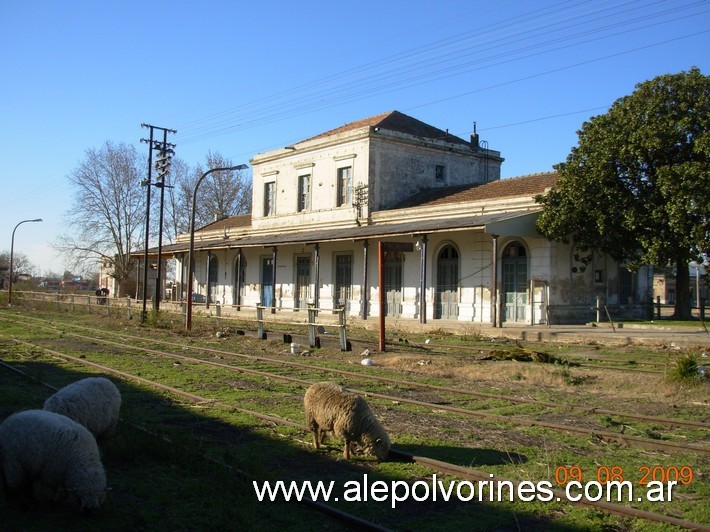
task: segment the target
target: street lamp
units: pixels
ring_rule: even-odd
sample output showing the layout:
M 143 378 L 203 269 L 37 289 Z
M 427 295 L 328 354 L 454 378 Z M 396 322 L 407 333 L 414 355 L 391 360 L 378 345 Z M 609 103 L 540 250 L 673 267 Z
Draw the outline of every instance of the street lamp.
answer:
M 12 235 L 11 242 L 10 265 L 9 275 L 8 298 L 8 306 L 10 306 L 12 301 L 12 294 L 13 272 L 14 248 L 14 242 L 15 232 L 20 225 L 24 223 L 31 222 L 42 222 L 42 219 L 32 219 L 28 220 L 24 220 L 18 223 L 13 230 Z
M 190 233 L 190 240 L 187 260 L 188 264 L 187 273 L 188 278 L 187 283 L 186 323 L 185 324 L 186 330 L 191 330 L 192 324 L 192 301 L 193 279 L 194 266 L 193 261 L 195 222 L 196 200 L 198 187 L 204 179 L 211 173 L 221 171 L 243 170 L 249 168 L 244 163 L 236 166 L 214 168 L 207 171 L 198 179 L 194 187 L 192 198 Z

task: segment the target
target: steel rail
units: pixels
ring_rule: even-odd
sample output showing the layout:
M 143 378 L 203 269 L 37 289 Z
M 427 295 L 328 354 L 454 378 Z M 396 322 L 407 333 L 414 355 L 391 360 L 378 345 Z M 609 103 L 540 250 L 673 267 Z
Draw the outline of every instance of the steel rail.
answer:
M 551 489 L 553 496 L 560 501 L 565 501 L 572 505 L 588 507 L 624 516 L 630 516 L 649 521 L 661 522 L 692 530 L 710 530 L 709 527 L 683 519 L 647 511 L 610 502 L 602 501 L 574 500 L 569 499 L 564 491 Z M 447 474 L 479 482 L 492 483 L 509 482 L 516 487 L 522 482 L 516 480 L 499 477 L 494 479 L 491 474 L 426 457 L 419 456 L 392 448 L 390 454 Z
M 339 374 L 344 376 L 422 389 L 461 394 L 476 397 L 505 400 L 515 403 L 535 405 L 550 408 L 559 408 L 563 405 L 555 403 L 468 390 L 460 388 L 418 383 L 409 381 L 337 369 L 316 367 L 298 362 L 285 361 L 270 357 L 237 353 L 213 348 L 187 345 L 158 339 L 146 338 L 130 335 L 101 331 L 102 333 L 130 339 L 156 343 L 163 345 L 223 355 L 233 358 L 241 358 L 254 361 L 272 363 L 283 366 L 294 367 L 311 371 L 316 370 Z M 683 420 L 627 413 L 601 408 L 585 406 L 567 405 L 567 408 L 589 414 L 602 414 L 643 421 L 659 423 L 672 427 L 682 426 L 706 429 L 710 429 L 710 424 L 701 421 Z M 171 355 L 179 357 L 184 355 L 166 353 L 155 350 L 151 351 L 147 348 L 141 348 L 131 345 L 115 343 L 111 345 L 141 349 L 160 355 Z M 111 340 L 89 337 L 76 333 L 64 332 L 67 334 L 93 341 L 99 341 L 111 344 Z M 93 330 L 87 327 L 71 324 L 66 324 L 76 328 Z M 239 368 L 246 372 L 257 371 Z M 37 321 L 45 321 L 38 318 L 31 318 Z
M 683 519 L 638 509 L 629 506 L 603 501 L 570 500 L 565 492 L 558 490 L 550 490 L 557 500 L 566 502 L 572 505 L 588 507 L 623 516 L 629 516 L 649 521 L 665 523 L 691 530 L 710 530 L 710 527 Z M 446 474 L 479 482 L 508 482 L 517 487 L 521 482 L 516 480 L 499 477 L 494 479 L 492 474 L 438 460 L 409 453 L 392 447 L 390 453 L 391 457 L 407 460 Z M 99 369 L 108 374 L 114 375 L 178 395 L 201 404 L 223 405 L 225 404 L 193 394 L 108 367 L 38 346 L 33 346 L 45 351 L 58 358 Z M 352 523 L 374 530 L 387 530 L 379 526 L 313 500 L 306 500 L 306 504 L 311 505 L 317 509 L 346 520 L 353 518 Z M 263 419 L 275 423 L 299 428 L 308 431 L 309 429 L 304 425 L 295 424 L 289 420 L 244 409 L 236 409 L 259 419 Z M 0 365 L 21 374 L 25 373 L 1 361 Z M 55 388 L 38 380 L 33 379 L 50 388 Z M 229 409 L 235 409 L 231 405 L 224 405 Z
M 352 389 L 356 392 L 368 397 L 373 397 L 389 401 L 404 403 L 420 406 L 434 410 L 441 410 L 466 416 L 481 418 L 492 421 L 527 427 L 540 427 L 563 432 L 582 434 L 626 445 L 633 445 L 652 450 L 660 450 L 687 451 L 710 455 L 710 448 L 703 447 L 687 444 L 645 438 L 604 431 L 523 418 L 470 410 L 453 406 L 430 403 L 414 399 L 405 398 L 361 390 Z M 133 346 L 96 338 L 87 337 L 73 333 L 67 333 L 74 336 L 94 341 L 100 341 L 113 346 L 138 350 L 164 357 L 213 366 L 225 369 L 294 383 L 310 387 L 313 381 L 275 374 L 247 368 L 237 368 L 228 364 Z M 16 339 L 11 339 L 15 342 L 42 349 L 48 352 L 52 350 Z
M 101 370 L 104 373 L 120 377 L 126 380 L 133 381 L 170 393 L 189 400 L 195 404 L 220 406 L 231 411 L 236 411 L 280 425 L 285 425 L 308 431 L 306 426 L 286 419 L 249 410 L 206 398 L 127 373 L 51 350 L 42 348 L 53 356 Z M 298 502 L 343 521 L 355 525 L 360 529 L 378 531 L 387 531 L 388 529 L 354 515 L 309 498 L 305 498 Z M 57 388 L 34 377 L 0 360 L 0 366 L 22 375 L 37 383 L 56 391 Z M 219 463 L 223 466 L 235 470 L 234 466 Z M 245 475 L 240 469 L 236 472 Z M 139 429 L 148 432 L 145 428 Z

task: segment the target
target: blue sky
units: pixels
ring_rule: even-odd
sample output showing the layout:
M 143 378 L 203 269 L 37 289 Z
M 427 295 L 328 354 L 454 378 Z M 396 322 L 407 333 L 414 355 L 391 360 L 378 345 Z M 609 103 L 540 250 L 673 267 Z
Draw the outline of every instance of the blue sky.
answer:
M 0 211 L 0 250 L 9 250 L 13 226 L 23 219 L 44 218 L 44 223 L 24 223 L 16 232 L 15 250 L 27 255 L 40 273 L 64 271 L 65 263 L 50 247 L 64 227 L 63 216 L 73 203 L 67 177 L 84 158 L 87 149 L 98 148 L 106 141 L 127 143 L 147 152 L 141 122 L 175 129 L 176 155 L 192 165 L 203 162 L 208 151 L 221 153 L 235 164 L 247 163 L 254 154 L 284 146 L 352 121 L 394 109 L 467 139 L 476 121 L 479 137 L 504 156 L 503 178 L 551 170 L 553 165 L 565 159 L 585 118 L 604 113 L 614 100 L 632 92 L 637 83 L 665 73 L 675 73 L 697 65 L 706 76 L 710 71 L 710 0 L 497 1 L 447 0 L 440 2 L 385 0 L 287 2 L 268 0 L 256 2 L 163 0 L 106 2 L 71 0 L 65 2 L 28 0 L 24 2 L 3 2 L 0 6 L 0 180 L 3 201 Z

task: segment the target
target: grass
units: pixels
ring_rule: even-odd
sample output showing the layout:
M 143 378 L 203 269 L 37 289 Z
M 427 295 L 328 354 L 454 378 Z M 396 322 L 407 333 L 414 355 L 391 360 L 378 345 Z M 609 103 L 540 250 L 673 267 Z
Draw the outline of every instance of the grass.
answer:
M 360 456 L 348 463 L 340 461 L 342 442 L 330 439 L 326 450 L 312 451 L 308 434 L 294 427 L 279 427 L 229 409 L 195 405 L 133 383 L 120 381 L 124 402 L 120 433 L 103 451 L 112 492 L 98 514 L 81 518 L 59 505 L 42 506 L 28 516 L 0 500 L 3 528 L 73 530 L 173 529 L 177 530 L 255 528 L 313 529 L 314 524 L 337 529 L 341 526 L 296 505 L 256 503 L 251 484 L 203 457 L 228 463 L 262 479 L 332 479 L 340 483 L 366 475 L 373 481 L 431 481 L 432 472 L 415 464 L 391 461 L 382 463 Z M 707 387 L 682 388 L 653 375 L 633 374 L 529 362 L 502 361 L 468 362 L 458 354 L 431 356 L 431 364 L 418 366 L 422 353 L 405 351 L 373 356 L 378 366 L 361 368 L 357 354 L 325 349 L 314 351 L 310 357 L 293 357 L 279 340 L 262 342 L 243 337 L 214 338 L 214 329 L 200 328 L 187 338 L 171 326 L 158 329 L 87 313 L 81 321 L 128 335 L 187 342 L 197 347 L 207 346 L 371 374 L 392 376 L 560 403 L 557 415 L 584 420 L 584 414 L 565 410 L 565 404 L 637 410 L 653 407 L 658 415 L 703 419 L 704 413 L 693 403 L 707 404 Z M 622 466 L 629 479 L 638 482 L 640 467 L 690 464 L 701 473 L 710 465 L 705 457 L 644 451 L 600 439 L 432 412 L 425 408 L 371 399 L 385 425 L 399 423 L 393 437 L 396 448 L 519 480 L 553 480 L 556 468 L 576 465 L 584 471 L 585 479 L 594 479 L 600 467 Z M 8 343 L 7 337 L 19 337 L 125 370 L 237 406 L 257 409 L 303 423 L 302 386 L 245 375 L 228 375 L 218 368 L 201 366 L 196 377 L 193 364 L 138 354 L 14 324 L 0 321 L 0 357 L 58 385 L 96 371 L 52 359 L 38 350 Z M 403 503 L 394 509 L 371 501 L 339 503 L 340 507 L 393 528 L 417 530 L 444 528 L 512 529 L 577 530 L 662 530 L 668 528 L 558 503 Z M 18 408 L 40 405 L 50 391 L 0 369 L 0 419 Z M 651 511 L 678 515 L 708 525 L 710 517 L 701 502 L 710 500 L 707 478 L 699 478 L 669 506 L 647 503 L 635 505 Z M 618 417 L 594 415 L 608 431 L 635 431 L 646 438 L 702 439 L 702 431 L 674 430 L 652 424 L 633 423 Z M 512 407 L 501 400 L 471 400 L 479 408 L 496 408 L 495 413 L 537 415 L 537 406 Z M 605 356 L 630 357 L 640 363 L 660 353 L 647 349 L 631 347 L 622 349 L 600 348 Z M 566 356 L 572 349 L 536 345 L 535 349 Z M 48 313 L 58 326 L 70 315 Z M 306 380 L 323 374 L 314 371 L 298 372 Z M 157 438 L 135 429 L 140 425 L 160 434 Z M 387 384 L 369 388 L 391 393 Z M 471 338 L 469 346 L 476 350 L 478 338 Z

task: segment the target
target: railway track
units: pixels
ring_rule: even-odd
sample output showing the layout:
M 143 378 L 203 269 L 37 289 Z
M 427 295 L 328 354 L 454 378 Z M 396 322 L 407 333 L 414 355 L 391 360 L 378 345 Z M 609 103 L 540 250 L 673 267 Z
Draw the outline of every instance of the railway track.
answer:
M 312 372 L 319 371 L 344 377 L 392 385 L 402 388 L 415 388 L 426 391 L 495 400 L 502 400 L 517 404 L 531 405 L 545 409 L 560 409 L 560 404 L 499 394 L 494 394 L 453 387 L 424 384 L 409 380 L 398 379 L 329 367 L 321 367 L 264 356 L 241 354 L 226 350 L 166 341 L 153 338 L 147 339 L 126 334 L 101 331 L 101 334 L 121 338 L 124 342 L 117 342 L 94 336 L 89 336 L 62 330 L 62 334 L 69 335 L 88 341 L 95 341 L 123 349 L 142 350 L 157 355 L 185 361 L 199 362 L 268 378 L 279 378 L 285 381 L 308 385 L 314 381 L 275 374 L 274 370 L 264 371 L 227 364 L 160 350 L 138 347 L 136 343 L 126 344 L 125 340 L 136 342 L 148 342 L 173 348 L 217 355 L 234 360 L 245 360 Z M 605 438 L 612 441 L 621 441 L 628 445 L 636 445 L 650 449 L 662 450 L 685 449 L 695 452 L 710 453 L 707 448 L 632 436 L 595 429 L 551 423 L 540 420 L 519 419 L 509 415 L 502 416 L 485 412 L 403 397 L 381 394 L 360 388 L 360 393 L 385 400 L 396 401 L 453 413 L 524 426 L 536 426 Z M 565 405 L 566 409 L 583 414 L 598 414 L 674 427 L 687 427 L 710 430 L 710 424 L 700 421 L 676 419 L 644 415 L 588 406 Z M 67 326 L 96 333 L 93 329 L 78 325 L 62 324 Z M 41 325 L 57 333 L 58 328 Z
M 557 431 L 588 436 L 608 442 L 617 442 L 623 445 L 634 446 L 651 450 L 658 450 L 668 452 L 689 452 L 710 455 L 710 448 L 679 442 L 667 441 L 622 434 L 598 429 L 593 429 L 507 415 L 502 415 L 462 408 L 438 402 L 430 402 L 394 395 L 386 394 L 350 387 L 350 388 L 364 396 L 381 399 L 395 404 L 402 403 L 422 407 L 432 411 L 445 412 L 524 427 L 540 427 Z M 92 341 L 97 341 L 128 350 L 137 350 L 154 355 L 181 361 L 202 364 L 268 379 L 275 379 L 307 387 L 316 381 L 227 364 L 153 349 L 142 348 L 127 344 L 69 333 L 73 336 Z M 392 379 L 377 378 L 376 380 L 402 386 L 412 386 L 417 383 Z M 330 368 L 322 371 L 330 374 L 334 373 L 359 377 L 359 374 Z M 37 345 L 12 338 L 13 341 L 33 348 L 37 347 L 48 352 L 52 351 Z M 254 360 L 264 360 L 266 357 L 255 357 Z M 305 369 L 313 370 L 313 368 L 301 365 Z M 448 391 L 459 391 L 442 387 Z M 700 428 L 707 426 L 701 423 Z
M 53 357 L 79 365 L 88 366 L 105 374 L 115 376 L 172 394 L 202 406 L 211 405 L 239 411 L 258 419 L 281 425 L 291 426 L 307 431 L 305 426 L 280 417 L 240 408 L 195 394 L 132 374 L 53 350 L 33 345 L 34 349 L 40 349 Z M 553 495 L 560 501 L 626 517 L 632 517 L 648 521 L 662 523 L 693 530 L 710 530 L 709 527 L 680 518 L 604 501 L 576 500 L 569 499 L 566 493 L 560 490 L 553 490 Z M 428 468 L 433 471 L 476 482 L 490 482 L 493 475 L 483 471 L 476 470 L 423 456 L 419 456 L 393 448 L 391 452 L 392 457 L 410 461 Z M 309 506 L 360 529 L 373 530 L 387 530 L 377 524 L 311 499 L 303 502 Z M 0 366 L 52 390 L 57 389 L 50 384 L 39 380 L 5 362 L 0 362 Z M 495 483 L 508 482 L 515 486 L 520 485 L 518 480 L 499 478 L 494 479 Z M 32 345 L 27 342 L 17 341 L 26 345 Z

